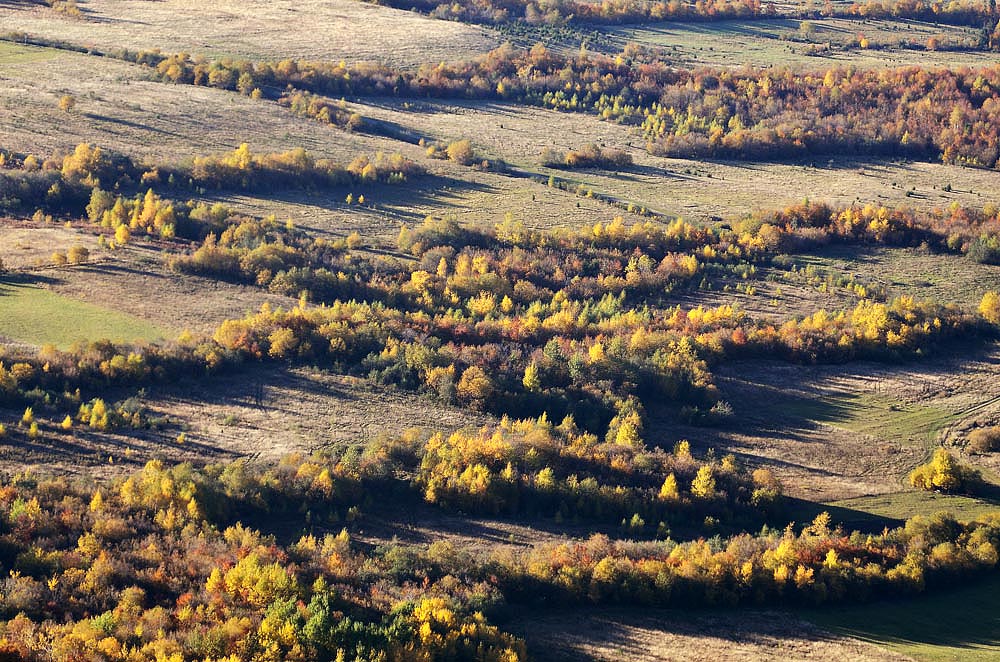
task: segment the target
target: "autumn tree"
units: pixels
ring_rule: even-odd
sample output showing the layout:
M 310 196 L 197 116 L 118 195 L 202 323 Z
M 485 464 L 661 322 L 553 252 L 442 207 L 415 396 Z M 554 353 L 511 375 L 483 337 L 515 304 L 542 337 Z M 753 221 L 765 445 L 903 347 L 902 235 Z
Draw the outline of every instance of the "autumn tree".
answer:
M 85 247 L 76 244 L 67 251 L 67 257 L 70 264 L 80 264 L 88 262 L 90 257 L 90 251 Z
M 979 313 L 985 319 L 992 324 L 1000 324 L 1000 294 L 991 290 L 984 293 L 978 308 Z
M 910 484 L 920 489 L 930 491 L 955 492 L 969 489 L 976 478 L 975 472 L 970 469 L 959 464 L 954 455 L 944 448 L 939 448 L 934 451 L 931 461 L 926 464 L 918 466 L 910 475 Z

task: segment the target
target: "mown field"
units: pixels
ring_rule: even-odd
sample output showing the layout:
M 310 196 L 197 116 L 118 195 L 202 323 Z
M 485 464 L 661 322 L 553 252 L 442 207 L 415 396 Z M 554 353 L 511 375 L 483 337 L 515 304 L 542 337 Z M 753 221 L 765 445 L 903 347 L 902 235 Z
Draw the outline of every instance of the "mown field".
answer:
M 1000 171 L 879 135 L 825 152 L 818 129 L 790 155 L 661 156 L 643 133 L 641 112 L 614 117 L 630 94 L 648 104 L 669 77 L 689 81 L 663 96 L 689 102 L 689 132 L 711 132 L 696 111 L 717 101 L 731 72 L 768 69 L 741 97 L 754 98 L 767 76 L 922 67 L 929 75 L 996 65 L 982 27 L 958 20 L 767 17 L 582 24 L 566 17 L 511 27 L 515 34 L 560 35 L 545 49 L 511 57 L 502 23 L 448 20 L 365 2 L 225 2 L 82 0 L 78 4 L 0 3 L 0 474 L 0 660 L 45 660 L 50 639 L 90 660 L 341 659 L 337 650 L 391 651 L 395 659 L 569 660 L 1000 660 L 993 530 L 1000 503 L 1000 452 L 972 450 L 969 435 L 1000 424 L 998 314 L 979 304 L 1000 288 Z M 917 490 L 909 475 L 941 448 L 980 477 L 954 490 Z M 947 111 L 937 133 L 988 159 L 996 156 L 987 125 Z M 599 111 L 552 102 L 556 92 L 574 99 L 639 69 L 651 73 Z M 1000 84 L 988 68 L 968 86 L 968 113 L 993 109 Z M 804 119 L 798 108 L 745 127 L 785 139 Z M 214 577 L 254 563 L 276 574 L 253 589 Z M 479 56 L 525 88 L 504 84 L 448 66 Z M 151 49 L 190 54 L 184 71 L 128 59 Z M 585 149 L 618 151 L 618 163 L 571 165 L 562 156 Z M 974 539 L 949 523 L 917 531 L 942 510 L 983 527 Z M 750 110 L 719 115 L 713 144 L 738 133 Z M 850 97 L 849 85 L 818 83 L 812 94 Z M 872 112 L 895 92 L 882 88 L 864 101 Z M 897 124 L 932 122 L 922 106 Z M 841 136 L 875 128 L 842 119 Z M 60 257 L 81 245 L 90 253 L 80 264 Z M 314 105 L 292 111 L 290 98 L 301 91 Z M 600 75 L 581 64 L 607 51 Z M 241 517 L 265 533 L 229 529 Z

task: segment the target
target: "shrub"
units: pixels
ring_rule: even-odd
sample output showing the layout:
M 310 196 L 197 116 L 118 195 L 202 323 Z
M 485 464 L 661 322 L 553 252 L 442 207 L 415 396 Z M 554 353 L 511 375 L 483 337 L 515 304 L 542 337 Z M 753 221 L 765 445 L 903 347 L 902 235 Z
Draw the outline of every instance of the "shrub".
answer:
M 993 324 L 1000 323 L 1000 294 L 993 291 L 987 291 L 982 298 L 977 311 L 989 322 Z
M 970 451 L 977 453 L 983 453 L 995 451 L 1000 449 L 1000 426 L 992 426 L 984 428 L 978 428 L 972 431 L 968 436 L 968 447 Z
M 82 246 L 77 245 L 70 248 L 67 253 L 68 261 L 73 264 L 80 264 L 88 262 L 91 254 L 88 249 Z
M 976 262 L 982 264 L 1000 264 L 1000 237 L 993 235 L 983 235 L 974 241 L 970 246 L 967 253 L 969 257 Z
M 470 165 L 475 159 L 475 154 L 470 141 L 465 139 L 449 143 L 446 151 L 449 159 L 454 162 L 464 165 Z

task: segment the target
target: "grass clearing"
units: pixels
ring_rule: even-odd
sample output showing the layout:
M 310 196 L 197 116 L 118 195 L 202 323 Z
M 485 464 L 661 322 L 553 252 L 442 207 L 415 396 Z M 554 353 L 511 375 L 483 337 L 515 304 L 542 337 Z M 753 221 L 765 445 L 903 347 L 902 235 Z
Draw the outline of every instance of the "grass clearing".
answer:
M 799 615 L 838 635 L 851 637 L 882 646 L 922 662 L 956 662 L 960 661 L 991 662 L 1000 661 L 1000 614 L 996 607 L 996 597 L 1000 591 L 1000 577 L 992 575 L 966 586 L 912 599 L 848 607 L 832 607 L 808 611 Z
M 1000 505 L 966 495 L 951 495 L 932 492 L 910 491 L 833 501 L 827 504 L 836 508 L 844 508 L 869 513 L 876 516 L 897 519 L 903 519 L 917 515 L 930 515 L 942 511 L 950 512 L 960 519 L 972 519 L 989 514 L 1000 514 Z
M 535 611 L 517 614 L 508 627 L 526 637 L 530 653 L 540 659 L 562 662 L 598 661 L 603 662 L 692 662 L 710 660 L 721 662 L 811 660 L 836 660 L 846 662 L 902 662 L 907 659 L 900 654 L 854 638 L 824 631 L 792 614 L 729 609 L 705 610 L 642 610 L 613 608 Z
M 56 149 L 70 150 L 83 141 L 132 156 L 171 163 L 185 162 L 194 156 L 227 152 L 247 141 L 255 152 L 278 152 L 302 146 L 317 157 L 348 162 L 360 153 L 391 152 L 400 148 L 397 141 L 347 133 L 298 116 L 272 102 L 252 99 L 235 93 L 211 88 L 160 83 L 149 80 L 146 68 L 113 59 L 63 52 L 46 64 L 46 76 L 40 77 L 33 63 L 4 66 L 4 85 L 0 90 L 0 134 L 6 149 L 46 156 Z M 76 107 L 68 113 L 59 109 L 58 101 L 63 94 L 75 97 Z
M 955 419 L 955 414 L 939 407 L 925 405 L 921 403 L 902 403 L 893 397 L 855 392 L 830 392 L 811 399 L 790 399 L 784 406 L 784 413 L 819 424 L 825 424 L 863 435 L 900 443 L 929 447 L 935 440 L 939 431 Z
M 53 252 L 65 252 L 74 245 L 80 244 L 91 245 L 92 257 L 103 252 L 93 245 L 93 238 L 75 230 L 54 224 L 42 225 L 33 222 L 8 219 L 0 219 L 0 257 L 7 268 L 16 269 L 51 264 Z
M 26 343 L 40 345 L 51 343 L 63 349 L 78 340 L 109 339 L 119 341 L 145 340 L 149 341 L 163 339 L 173 334 L 161 327 L 132 316 L 69 298 L 35 285 L 8 281 L 0 281 L 0 336 Z
M 733 421 L 717 428 L 685 426 L 666 414 L 651 426 L 650 442 L 669 448 L 679 439 L 689 439 L 700 453 L 714 447 L 718 453 L 732 453 L 745 462 L 770 466 L 782 480 L 789 496 L 887 518 L 951 508 L 971 512 L 990 508 L 985 501 L 978 505 L 961 499 L 940 501 L 924 495 L 885 496 L 909 490 L 907 477 L 912 469 L 928 459 L 931 449 L 941 444 L 959 453 L 961 460 L 983 470 L 986 480 L 995 482 L 1000 464 L 1000 454 L 970 456 L 962 452 L 968 431 L 977 426 L 996 424 L 1000 411 L 1000 385 L 996 381 L 997 347 L 943 348 L 937 356 L 900 364 L 857 362 L 847 366 L 802 366 L 773 361 L 750 361 L 718 367 L 715 378 L 722 395 L 734 408 Z M 883 497 L 894 500 L 879 504 L 842 502 L 846 499 Z
M 394 123 L 429 138 L 446 141 L 470 137 L 476 150 L 542 176 L 551 175 L 670 216 L 679 216 L 693 222 L 707 222 L 716 217 L 737 218 L 749 212 L 801 203 L 805 197 L 837 206 L 869 203 L 926 210 L 957 204 L 982 208 L 1000 186 L 1000 172 L 927 162 L 893 161 L 886 162 L 840 157 L 769 163 L 710 161 L 654 157 L 645 152 L 645 140 L 630 127 L 600 120 L 596 115 L 524 107 L 506 103 L 370 100 L 352 105 L 364 116 Z M 582 147 L 590 142 L 628 150 L 636 165 L 618 172 L 596 169 L 567 171 L 539 167 L 540 154 L 544 146 L 563 151 Z M 523 198 L 515 201 L 514 211 L 524 210 L 524 221 L 530 224 L 534 211 Z M 577 201 L 586 206 L 588 200 L 566 195 L 566 215 L 573 216 Z
M 679 216 L 694 222 L 706 222 L 714 217 L 737 218 L 753 211 L 780 208 L 809 200 L 839 206 L 868 203 L 925 210 L 944 208 L 955 202 L 963 206 L 982 207 L 991 200 L 992 192 L 1000 188 L 1000 172 L 925 162 L 896 161 L 884 162 L 843 157 L 769 163 L 710 161 L 650 157 L 638 146 L 630 150 L 638 165 L 634 169 L 618 173 L 596 170 L 579 170 L 568 175 L 594 189 L 672 216 Z M 950 193 L 943 189 L 950 183 L 954 189 Z
M 180 331 L 185 329 L 210 336 L 224 320 L 243 317 L 249 312 L 257 312 L 263 303 L 286 309 L 295 305 L 296 299 L 268 293 L 258 288 L 229 283 L 191 275 L 174 273 L 162 265 L 153 251 L 144 254 L 138 247 L 130 246 L 127 250 L 119 251 L 104 261 L 70 269 L 45 272 L 51 279 L 48 285 L 50 290 L 63 297 L 82 302 L 104 311 L 112 311 L 143 321 L 156 328 Z
M 0 67 L 12 64 L 18 64 L 33 63 L 48 60 L 57 56 L 59 51 L 51 49 L 19 44 L 8 42 L 0 42 Z

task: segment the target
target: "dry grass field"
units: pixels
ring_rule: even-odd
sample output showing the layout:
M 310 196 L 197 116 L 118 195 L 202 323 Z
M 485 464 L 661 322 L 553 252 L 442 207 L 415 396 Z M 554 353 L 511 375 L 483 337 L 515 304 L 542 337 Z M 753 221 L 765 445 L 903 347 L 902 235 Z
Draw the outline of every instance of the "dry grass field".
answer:
M 0 23 L 5 31 L 18 31 L 104 50 L 123 48 L 137 50 L 158 48 L 166 52 L 187 52 L 194 55 L 277 61 L 285 59 L 371 61 L 410 66 L 465 57 L 489 51 L 500 42 L 481 28 L 437 21 L 416 14 L 348 0 L 301 1 L 279 0 L 275 2 L 228 0 L 208 4 L 194 0 L 166 0 L 158 3 L 141 0 L 89 0 L 80 3 L 82 18 L 67 17 L 43 6 L 8 3 L 0 4 Z
M 73 229 L 54 225 L 39 227 L 37 223 L 7 219 L 0 222 L 0 241 L 5 247 L 3 258 L 4 264 L 10 269 L 24 269 L 50 264 L 53 252 L 59 251 L 64 252 L 74 245 L 84 244 L 93 250 L 95 260 L 103 257 L 96 249 L 96 243 L 92 237 Z
M 726 218 L 739 217 L 748 212 L 800 203 L 805 198 L 843 206 L 858 202 L 924 209 L 945 208 L 954 203 L 977 208 L 986 204 L 1000 187 L 1000 173 L 936 163 L 835 158 L 810 159 L 784 163 L 760 163 L 662 158 L 647 154 L 644 140 L 627 126 L 603 121 L 591 115 L 493 103 L 413 102 L 400 103 L 356 104 L 364 116 L 397 123 L 432 139 L 444 141 L 469 138 L 481 153 L 546 177 L 550 174 L 601 193 L 668 215 L 701 222 L 715 216 Z M 597 169 L 569 171 L 539 167 L 543 147 L 563 151 L 580 148 L 589 143 L 628 150 L 636 166 L 616 173 Z M 516 201 L 524 210 L 526 224 L 533 208 L 523 200 Z M 565 199 L 571 206 L 581 199 L 570 197 Z
M 344 200 L 346 191 L 321 193 L 289 192 L 273 197 L 238 194 L 207 195 L 204 199 L 218 202 L 264 216 L 274 214 L 280 219 L 292 219 L 296 226 L 328 237 L 341 237 L 356 230 L 372 241 L 393 245 L 401 227 L 421 225 L 426 216 L 453 217 L 464 223 L 489 228 L 502 221 L 509 212 L 529 227 L 542 229 L 561 227 L 575 229 L 590 226 L 598 219 L 606 221 L 624 212 L 620 209 L 527 179 L 486 172 L 477 172 L 440 161 L 421 161 L 433 174 L 403 188 L 384 186 L 358 188 L 352 193 L 365 195 L 366 205 L 347 205 Z
M 760 361 L 734 364 L 718 370 L 717 382 L 724 398 L 733 405 L 736 424 L 709 430 L 664 423 L 661 444 L 670 448 L 678 438 L 689 438 L 694 445 L 732 453 L 750 463 L 771 466 L 784 482 L 788 494 L 803 499 L 848 505 L 843 499 L 908 491 L 905 480 L 909 472 L 928 457 L 930 450 L 941 443 L 961 453 L 968 431 L 978 425 L 991 425 L 1000 415 L 1000 389 L 995 378 L 999 357 L 993 347 L 973 358 L 941 357 L 914 363 L 894 364 L 853 363 L 848 366 L 795 366 Z M 965 460 L 984 469 L 988 475 L 996 470 L 994 459 L 968 455 Z M 882 515 L 876 507 L 858 507 Z
M 664 49 L 671 58 L 682 66 L 763 67 L 790 67 L 807 70 L 824 70 L 835 66 L 894 67 L 917 65 L 936 67 L 989 66 L 996 60 L 989 54 L 966 49 L 976 43 L 977 35 L 974 29 L 913 21 L 839 18 L 823 18 L 806 20 L 783 19 L 702 23 L 668 23 L 626 26 L 608 31 L 619 44 L 632 42 Z M 941 45 L 941 50 L 925 50 L 926 43 L 934 37 Z M 863 35 L 869 42 L 869 48 L 861 49 L 858 42 Z M 901 41 L 913 45 L 901 48 Z M 943 50 L 945 46 L 962 50 Z
M 0 444 L 0 454 L 6 466 L 89 473 L 93 469 L 103 475 L 119 474 L 158 457 L 171 461 L 220 461 L 245 458 L 271 463 L 293 452 L 308 453 L 333 446 L 359 445 L 412 428 L 455 429 L 483 424 L 482 417 L 411 394 L 374 387 L 360 380 L 304 369 L 292 370 L 261 368 L 221 375 L 204 381 L 196 375 L 178 383 L 150 386 L 142 398 L 150 416 L 164 421 L 162 428 L 142 431 L 101 432 L 82 427 L 66 432 L 57 430 L 53 421 L 51 438 L 25 445 Z M 4 420 L 11 418 L 15 412 L 3 411 Z M 186 439 L 180 444 L 176 438 L 183 431 Z
M 713 216 L 725 218 L 738 217 L 748 212 L 801 203 L 804 199 L 844 206 L 857 202 L 924 209 L 945 208 L 953 203 L 980 208 L 991 201 L 1000 184 L 1000 173 L 925 162 L 876 162 L 839 158 L 795 163 L 740 163 L 658 159 L 647 169 L 639 167 L 635 173 L 624 172 L 614 175 L 602 172 L 573 173 L 570 178 L 593 188 L 664 213 L 702 222 Z M 949 184 L 953 187 L 950 193 L 942 190 Z
M 12 223 L 0 221 L 0 243 L 8 248 L 3 255 L 4 263 L 10 268 L 22 270 L 43 289 L 98 308 L 130 315 L 178 334 L 185 329 L 195 333 L 210 335 L 222 321 L 258 310 L 263 303 L 289 308 L 297 301 L 253 288 L 173 272 L 162 263 L 160 251 L 152 246 L 138 243 L 113 251 L 99 249 L 94 234 L 62 227 L 38 227 L 29 222 Z M 79 245 L 92 251 L 88 264 L 52 266 L 51 254 Z
M 171 163 L 181 162 L 194 156 L 227 152 L 248 141 L 257 152 L 282 151 L 301 146 L 318 156 L 348 161 L 359 153 L 391 149 L 395 141 L 379 140 L 333 130 L 315 121 L 297 118 L 276 104 L 210 88 L 165 84 L 149 81 L 147 68 L 107 58 L 39 49 L 52 55 L 45 63 L 48 73 L 43 80 L 37 76 L 37 65 L 30 61 L 0 62 L 0 76 L 5 81 L 0 94 L 0 124 L 6 149 L 44 155 L 58 149 L 67 150 L 84 141 L 129 155 Z M 57 103 L 64 94 L 76 98 L 76 106 L 70 113 L 60 110 Z M 0 53 L 17 47 L 0 42 Z
M 696 662 L 704 660 L 782 662 L 793 660 L 841 660 L 845 662 L 903 662 L 911 658 L 850 637 L 834 635 L 787 614 L 769 612 L 725 611 L 721 613 L 704 612 L 642 611 L 615 609 L 559 612 L 560 614 L 540 613 L 517 619 L 517 627 L 523 631 L 535 652 L 554 662 L 576 662 L 586 660 L 601 662 L 632 660 L 639 662 Z

